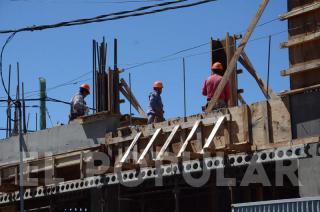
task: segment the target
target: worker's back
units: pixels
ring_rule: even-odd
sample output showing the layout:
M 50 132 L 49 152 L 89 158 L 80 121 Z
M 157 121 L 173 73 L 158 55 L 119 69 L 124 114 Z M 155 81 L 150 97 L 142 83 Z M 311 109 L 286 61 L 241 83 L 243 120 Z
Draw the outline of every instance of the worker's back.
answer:
M 221 76 L 217 74 L 211 74 L 213 75 L 209 76 L 207 80 L 205 81 L 202 93 L 205 97 L 206 95 L 208 99 L 211 99 L 213 97 L 216 90 L 218 86 L 222 79 L 222 76 Z M 228 102 L 228 101 L 230 97 L 230 87 L 229 82 L 228 82 L 225 87 L 219 98 L 219 100 L 224 100 L 222 101 Z

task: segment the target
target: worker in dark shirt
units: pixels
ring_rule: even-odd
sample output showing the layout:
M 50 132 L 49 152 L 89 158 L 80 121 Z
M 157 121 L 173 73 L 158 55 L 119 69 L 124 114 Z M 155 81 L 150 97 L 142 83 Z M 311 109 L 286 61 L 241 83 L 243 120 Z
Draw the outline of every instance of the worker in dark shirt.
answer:
M 217 62 L 212 65 L 211 69 L 212 73 L 204 83 L 203 89 L 202 90 L 202 94 L 207 97 L 207 102 L 209 102 L 214 95 L 218 86 L 221 81 L 223 77 L 224 72 L 224 68 L 220 62 Z M 229 82 L 228 81 L 225 87 L 220 96 L 216 105 L 213 109 L 216 110 L 222 108 L 224 108 L 228 106 L 228 102 L 230 98 L 230 92 L 231 94 Z M 205 110 L 206 106 L 207 108 L 208 103 L 207 104 L 203 109 Z
M 163 87 L 163 85 L 161 81 L 156 81 L 155 83 L 154 81 L 153 87 L 154 91 L 149 94 L 149 98 L 148 113 L 147 112 L 148 118 L 148 124 L 165 121 L 164 116 L 163 104 L 162 102 L 161 95 Z
M 86 104 L 85 100 L 84 100 L 86 96 L 90 94 L 90 89 L 89 85 L 85 83 L 80 86 L 80 88 L 79 92 L 72 97 L 70 104 L 70 110 L 69 121 L 71 121 L 81 116 L 88 114 L 89 110 L 88 106 Z

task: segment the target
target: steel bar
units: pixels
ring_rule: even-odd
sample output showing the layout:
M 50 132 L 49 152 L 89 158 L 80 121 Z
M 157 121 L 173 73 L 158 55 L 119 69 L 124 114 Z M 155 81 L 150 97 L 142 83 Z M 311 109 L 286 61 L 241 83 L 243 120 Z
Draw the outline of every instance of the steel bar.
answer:
M 38 115 L 36 112 L 35 117 L 35 131 L 39 130 L 38 129 Z
M 268 44 L 268 59 L 267 74 L 267 93 L 269 93 L 269 84 L 270 72 L 270 68 L 271 52 L 271 39 L 272 39 L 271 35 L 269 35 Z
M 132 124 L 132 93 L 131 91 L 129 94 L 130 101 L 129 99 L 129 111 L 130 117 L 129 115 L 130 119 L 130 127 Z M 130 92 L 132 88 L 131 85 L 132 87 L 131 82 L 131 74 L 129 71 L 129 86 Z
M 7 109 L 7 130 L 8 128 L 7 132 L 6 137 L 11 137 L 11 102 L 10 98 L 11 82 L 11 63 L 9 67 L 8 85 L 8 97 L 7 102 L 8 100 Z
M 95 40 L 93 40 L 92 47 L 92 58 L 93 56 L 92 61 L 92 66 L 93 64 L 92 69 L 92 105 L 93 109 L 95 109 L 95 73 L 96 69 L 95 64 L 96 60 L 95 55 L 96 50 L 95 49 Z M 95 110 L 93 110 L 93 114 L 94 112 Z
M 118 61 L 118 50 L 117 39 L 114 39 L 114 71 L 113 69 L 114 75 L 113 79 L 114 95 L 113 93 L 114 99 L 114 112 L 117 114 L 121 113 L 120 112 L 120 107 L 119 90 L 119 78 Z
M 185 58 L 183 58 L 183 88 L 184 104 L 184 117 L 185 119 L 187 115 L 186 114 L 186 109 L 187 111 L 186 104 L 186 75 L 185 70 L 186 72 L 185 67 Z
M 28 114 L 27 122 L 26 127 L 28 133 L 30 131 L 28 130 L 29 128 L 30 114 L 31 113 L 28 113 Z
M 26 118 L 26 109 L 24 95 L 24 84 L 22 81 L 22 105 L 23 121 L 23 133 L 27 134 L 25 133 L 27 133 Z

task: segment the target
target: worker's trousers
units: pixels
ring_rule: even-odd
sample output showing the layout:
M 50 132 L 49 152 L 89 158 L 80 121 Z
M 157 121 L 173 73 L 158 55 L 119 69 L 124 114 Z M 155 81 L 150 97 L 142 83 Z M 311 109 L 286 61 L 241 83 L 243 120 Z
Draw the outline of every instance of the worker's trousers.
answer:
M 215 111 L 213 110 L 218 110 L 222 108 L 227 108 L 228 106 L 228 105 L 225 101 L 221 100 L 218 100 L 217 104 L 216 105 L 212 110 Z M 204 112 L 206 108 L 207 108 L 208 104 L 210 101 L 210 99 L 208 99 L 208 103 L 206 105 L 203 109 Z
M 148 115 L 148 124 L 156 123 L 160 122 L 165 121 L 164 117 L 162 116 L 158 116 L 153 114 L 149 114 L 151 115 Z

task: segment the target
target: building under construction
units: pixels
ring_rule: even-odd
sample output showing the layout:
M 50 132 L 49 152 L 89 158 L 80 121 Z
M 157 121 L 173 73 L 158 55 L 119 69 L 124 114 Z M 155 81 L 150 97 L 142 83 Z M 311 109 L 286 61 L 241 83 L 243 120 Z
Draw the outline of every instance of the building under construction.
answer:
M 226 68 L 221 84 L 230 81 L 231 91 L 230 107 L 182 118 L 170 119 L 163 122 L 147 125 L 146 115 L 130 88 L 130 84 L 121 78 L 121 68 L 117 67 L 117 43 L 115 39 L 115 67 L 107 69 L 106 60 L 106 43 L 93 41 L 94 114 L 82 117 L 65 125 L 23 134 L 23 136 L 14 135 L 0 142 L 0 174 L 1 178 L 0 211 L 18 211 L 22 204 L 25 211 L 93 211 L 97 212 L 110 211 L 150 212 L 161 211 L 190 212 L 188 211 L 217 212 L 236 210 L 243 203 L 320 196 L 319 146 L 320 142 L 320 111 L 318 106 L 320 102 L 320 28 L 320 0 L 288 0 L 288 12 L 278 17 L 282 21 L 288 21 L 288 41 L 281 44 L 281 48 L 288 48 L 290 68 L 279 73 L 284 77 L 290 77 L 290 90 L 278 94 L 273 92 L 272 88 L 260 78 L 244 49 L 269 0 L 263 0 L 245 35 L 228 35 L 224 38 L 211 38 L 211 63 L 221 62 Z M 237 84 L 237 75 L 243 72 L 235 67 L 238 62 L 250 73 L 265 96 L 265 100 L 248 105 L 242 97 Z M 122 115 L 120 109 L 120 92 L 141 116 Z M 320 211 L 319 206 L 307 206 L 292 210 L 281 208 L 268 211 Z M 209 108 L 218 99 L 214 97 L 209 104 Z M 23 163 L 19 162 L 21 151 L 23 155 Z

